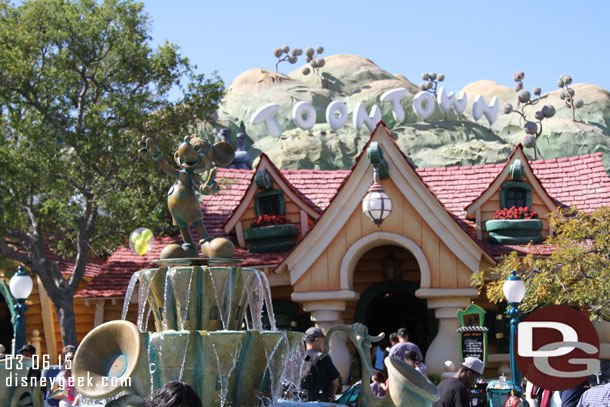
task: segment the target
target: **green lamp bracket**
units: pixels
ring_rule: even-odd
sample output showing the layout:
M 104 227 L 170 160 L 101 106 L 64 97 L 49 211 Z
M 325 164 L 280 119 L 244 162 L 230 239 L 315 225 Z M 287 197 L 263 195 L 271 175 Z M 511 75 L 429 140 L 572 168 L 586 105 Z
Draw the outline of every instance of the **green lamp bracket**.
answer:
M 384 179 L 389 178 L 389 173 L 387 161 L 385 159 L 383 150 L 378 142 L 372 142 L 367 150 L 367 156 L 371 164 L 372 165 L 377 167 L 379 172 L 379 179 Z

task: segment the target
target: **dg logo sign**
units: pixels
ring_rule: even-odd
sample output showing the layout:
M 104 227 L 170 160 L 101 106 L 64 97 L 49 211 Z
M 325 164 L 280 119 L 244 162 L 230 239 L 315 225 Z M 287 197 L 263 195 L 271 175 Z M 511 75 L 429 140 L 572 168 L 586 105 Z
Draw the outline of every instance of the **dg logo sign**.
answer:
M 521 372 L 530 382 L 544 389 L 554 391 L 565 390 L 576 386 L 583 382 L 587 377 L 600 371 L 599 350 L 599 339 L 594 327 L 587 317 L 582 313 L 572 308 L 565 306 L 549 306 L 533 312 L 523 321 L 518 326 L 517 336 L 513 349 L 518 367 Z

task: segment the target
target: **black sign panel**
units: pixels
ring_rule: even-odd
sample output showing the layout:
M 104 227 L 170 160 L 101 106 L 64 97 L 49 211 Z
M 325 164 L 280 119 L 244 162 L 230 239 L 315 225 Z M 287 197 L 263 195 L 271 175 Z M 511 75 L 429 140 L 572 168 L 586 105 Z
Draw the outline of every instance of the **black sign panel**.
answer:
M 463 358 L 470 357 L 475 357 L 483 361 L 485 352 L 484 332 L 478 331 L 465 331 L 461 333 L 461 344 L 460 344 Z

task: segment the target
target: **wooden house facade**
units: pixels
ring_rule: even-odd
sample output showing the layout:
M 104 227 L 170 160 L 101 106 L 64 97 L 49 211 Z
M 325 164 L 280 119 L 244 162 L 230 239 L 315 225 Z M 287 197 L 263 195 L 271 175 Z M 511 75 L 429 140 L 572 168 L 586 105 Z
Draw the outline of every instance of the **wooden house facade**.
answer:
M 501 306 L 489 304 L 471 284 L 471 273 L 491 268 L 509 252 L 549 254 L 553 248 L 543 244 L 491 244 L 486 222 L 507 203 L 523 202 L 538 213 L 542 226 L 540 238 L 550 235 L 549 213 L 560 205 L 588 210 L 610 205 L 610 180 L 598 154 L 529 162 L 519 144 L 505 163 L 497 164 L 441 168 L 414 168 L 381 121 L 371 136 L 369 143 L 378 143 L 384 153 L 389 176 L 380 182 L 392 202 L 392 212 L 378 228 L 362 213 L 362 201 L 373 181 L 373 171 L 366 154 L 367 144 L 349 171 L 279 170 L 263 153 L 255 170 L 219 169 L 217 177 L 222 189 L 218 194 L 206 197 L 202 205 L 205 223 L 211 235 L 231 237 L 236 245 L 236 257 L 243 266 L 260 268 L 268 275 L 279 327 L 303 330 L 313 324 L 326 330 L 335 324 L 361 322 L 368 326 L 370 334 L 389 333 L 405 325 L 411 332 L 411 339 L 425 351 L 425 360 L 430 372 L 442 372 L 446 360 L 459 361 L 456 329 L 459 325 L 457 312 L 474 302 L 489 311 L 486 325 L 490 328 L 489 366 L 508 372 L 507 332 Z M 78 307 L 77 324 L 85 331 L 105 321 L 120 318 L 123 298 L 132 273 L 151 266 L 163 247 L 175 239 L 161 238 L 149 254 L 140 257 L 125 247 L 119 248 L 99 269 L 76 296 Z M 296 230 L 294 248 L 253 254 L 248 231 L 257 217 L 266 211 L 283 215 Z M 342 375 L 348 377 L 353 366 L 353 351 L 342 336 L 336 335 L 331 344 L 331 354 Z M 44 313 L 32 307 L 27 315 L 29 332 Z M 44 333 L 45 343 L 58 341 L 58 336 L 39 324 L 35 327 Z M 610 338 L 602 337 L 602 358 L 610 359 Z M 137 308 L 133 305 L 127 318 L 135 321 Z M 53 348 L 45 344 L 43 351 L 52 352 Z

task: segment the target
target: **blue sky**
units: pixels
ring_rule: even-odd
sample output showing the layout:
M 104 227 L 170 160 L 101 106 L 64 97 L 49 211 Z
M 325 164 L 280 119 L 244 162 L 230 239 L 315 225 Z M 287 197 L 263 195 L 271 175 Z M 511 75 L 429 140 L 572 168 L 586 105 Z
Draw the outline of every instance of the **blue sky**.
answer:
M 324 45 L 324 55 L 354 54 L 369 58 L 387 72 L 402 74 L 418 85 L 422 71 L 433 71 L 446 74 L 446 89 L 457 91 L 467 84 L 478 80 L 489 79 L 513 87 L 512 74 L 519 69 L 525 72 L 524 84 L 527 90 L 539 85 L 544 92 L 555 90 L 557 80 L 562 73 L 569 73 L 576 83 L 591 83 L 610 90 L 610 2 L 602 1 L 425 1 L 301 1 L 268 1 L 144 0 L 145 9 L 151 17 L 153 41 L 160 44 L 167 40 L 180 46 L 182 54 L 198 66 L 198 71 L 207 74 L 216 70 L 227 85 L 242 72 L 257 67 L 273 70 L 275 65 L 274 48 L 288 45 L 292 48 Z M 280 64 L 280 71 L 286 73 L 305 63 L 301 58 L 296 65 Z

